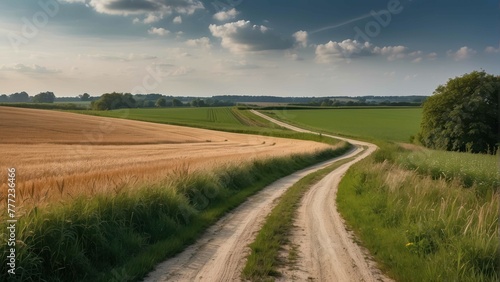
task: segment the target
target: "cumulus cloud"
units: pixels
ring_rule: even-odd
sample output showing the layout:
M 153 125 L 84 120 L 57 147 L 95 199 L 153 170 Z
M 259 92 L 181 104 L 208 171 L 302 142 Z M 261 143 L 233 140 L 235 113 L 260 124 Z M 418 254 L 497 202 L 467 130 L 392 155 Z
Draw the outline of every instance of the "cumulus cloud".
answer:
M 177 24 L 181 24 L 182 22 L 182 18 L 181 16 L 177 16 L 173 19 L 173 23 Z
M 169 34 L 171 32 L 163 28 L 159 28 L 153 27 L 149 29 L 148 32 L 150 35 L 165 36 Z
M 456 61 L 459 61 L 467 59 L 471 57 L 477 53 L 476 51 L 466 46 L 462 47 L 460 49 L 456 51 L 450 50 L 447 51 L 447 55 L 451 57 Z
M 226 11 L 221 11 L 213 15 L 213 18 L 221 22 L 231 20 L 235 18 L 240 13 L 234 8 L 231 9 Z
M 308 33 L 305 31 L 297 31 L 297 32 L 293 34 L 293 36 L 295 40 L 298 44 L 300 46 L 305 48 L 306 46 L 307 48 L 308 37 Z
M 147 24 L 157 22 L 167 15 L 170 15 L 174 13 L 190 15 L 199 10 L 203 10 L 205 5 L 199 0 L 63 0 L 64 2 L 71 3 L 84 3 L 89 7 L 100 13 L 114 15 L 130 16 L 128 15 L 144 16 L 144 19 L 135 18 L 134 23 L 142 22 Z
M 192 14 L 199 9 L 204 9 L 203 4 L 197 0 L 91 0 L 87 3 L 98 12 L 103 13 L 120 15 L 147 14 L 155 12 L 165 15 L 166 14 L 176 13 L 183 14 Z
M 223 25 L 219 25 L 211 24 L 209 27 L 210 32 L 214 37 L 221 38 L 221 45 L 233 53 L 240 53 L 271 50 L 285 50 L 294 46 L 291 38 L 284 38 L 280 36 L 267 27 L 262 25 L 252 25 L 250 21 L 241 20 L 236 22 L 227 23 Z
M 384 47 L 375 47 L 372 52 L 372 53 L 384 56 L 386 56 L 390 62 L 398 59 L 402 59 L 406 57 L 408 48 L 404 46 L 388 46 Z
M 355 40 L 348 39 L 341 42 L 337 42 L 331 41 L 325 44 L 320 44 L 316 46 L 316 61 L 320 63 L 329 63 L 340 60 L 344 58 L 351 58 L 371 55 L 373 51 L 373 45 L 368 42 L 362 43 Z
M 4 65 L 0 66 L 0 71 L 8 71 L 24 73 L 34 73 L 43 74 L 58 73 L 62 71 L 56 69 L 52 69 L 42 66 L 34 64 L 32 65 L 17 64 L 13 65 Z
M 410 53 L 407 47 L 403 46 L 392 46 L 378 47 L 368 42 L 362 43 L 355 40 L 348 39 L 341 42 L 330 41 L 325 44 L 320 44 L 316 46 L 316 61 L 319 63 L 331 63 L 336 61 L 340 61 L 344 59 L 355 58 L 365 56 L 381 56 L 385 57 L 390 61 L 407 58 L 413 58 L 422 54 L 422 51 L 415 51 Z
M 188 46 L 193 47 L 199 47 L 207 49 L 210 49 L 212 46 L 208 37 L 201 37 L 203 38 L 193 39 L 188 40 L 184 43 Z

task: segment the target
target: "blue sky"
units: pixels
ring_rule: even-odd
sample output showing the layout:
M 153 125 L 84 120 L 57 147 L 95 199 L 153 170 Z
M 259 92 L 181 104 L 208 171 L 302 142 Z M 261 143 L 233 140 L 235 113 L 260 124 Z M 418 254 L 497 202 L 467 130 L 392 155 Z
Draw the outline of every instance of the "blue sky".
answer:
M 94 96 L 113 91 L 139 93 L 161 93 L 170 95 L 207 96 L 225 94 L 295 96 L 431 95 L 435 88 L 450 78 L 475 70 L 483 69 L 492 74 L 500 75 L 500 2 L 495 0 L 245 0 L 4 0 L 0 2 L 0 94 L 26 91 L 32 95 L 45 91 L 53 91 L 58 96 L 74 96 L 87 92 Z

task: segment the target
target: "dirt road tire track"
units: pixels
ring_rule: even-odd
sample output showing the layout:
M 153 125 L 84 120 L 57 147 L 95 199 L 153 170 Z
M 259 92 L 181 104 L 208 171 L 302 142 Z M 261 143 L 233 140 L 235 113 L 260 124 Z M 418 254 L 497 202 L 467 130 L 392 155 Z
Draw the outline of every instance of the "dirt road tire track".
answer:
M 356 149 L 338 158 L 295 173 L 272 184 L 250 198 L 207 230 L 197 242 L 175 257 L 160 264 L 146 277 L 145 281 L 241 281 L 240 275 L 250 250 L 247 246 L 254 240 L 266 217 L 275 205 L 276 200 L 292 185 L 306 175 L 325 167 L 341 159 L 349 158 L 357 155 L 356 159 L 335 170 L 313 187 L 305 196 L 300 207 L 298 223 L 303 225 L 304 234 L 300 238 L 303 242 L 299 250 L 302 255 L 302 263 L 298 273 L 290 273 L 289 278 L 300 277 L 302 281 L 311 277 L 319 281 L 366 281 L 385 280 L 365 258 L 365 253 L 354 243 L 345 229 L 341 218 L 336 209 L 335 198 L 337 186 L 342 176 L 351 165 L 372 153 L 377 147 L 372 144 L 334 136 L 330 137 L 344 140 L 356 145 Z M 280 122 L 260 113 L 252 112 L 279 125 L 300 132 L 312 132 Z
M 144 281 L 240 281 L 240 275 L 250 250 L 248 246 L 255 238 L 262 225 L 265 218 L 275 205 L 275 200 L 281 196 L 285 191 L 304 176 L 321 169 L 339 160 L 351 157 L 361 151 L 357 148 L 340 157 L 311 167 L 300 171 L 279 180 L 268 186 L 257 194 L 251 197 L 241 205 L 218 221 L 215 225 L 209 228 L 196 243 L 190 246 L 178 255 L 158 265 L 154 271 L 149 274 Z
M 375 263 L 370 258 L 369 252 L 355 243 L 353 239 L 353 235 L 346 230 L 344 222 L 336 207 L 336 195 L 339 183 L 346 171 L 355 163 L 367 157 L 377 149 L 376 145 L 361 141 L 324 134 L 323 136 L 344 140 L 359 147 L 367 148 L 356 159 L 339 167 L 313 186 L 306 194 L 301 202 L 291 239 L 292 244 L 298 247 L 299 259 L 292 271 L 284 271 L 284 276 L 278 280 L 287 281 L 304 281 L 308 280 L 319 281 L 393 281 L 381 273 L 377 268 Z M 296 131 L 308 133 L 315 133 L 310 131 L 278 121 L 256 111 L 251 111 L 255 114 L 286 128 Z

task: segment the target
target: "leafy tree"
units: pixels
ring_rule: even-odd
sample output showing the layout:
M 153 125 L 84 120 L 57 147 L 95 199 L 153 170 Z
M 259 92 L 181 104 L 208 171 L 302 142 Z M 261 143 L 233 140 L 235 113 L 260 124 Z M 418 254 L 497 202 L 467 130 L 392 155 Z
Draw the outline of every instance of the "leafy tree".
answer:
M 155 106 L 158 107 L 165 107 L 167 106 L 167 102 L 165 98 L 161 97 L 163 98 L 160 98 L 156 101 Z
M 55 100 L 55 96 L 53 92 L 43 92 L 38 94 L 33 97 L 32 102 L 37 103 L 53 103 Z
M 122 94 L 124 93 L 120 93 L 112 92 L 114 93 L 109 93 L 103 94 L 97 101 L 92 101 L 91 105 L 92 109 L 97 110 L 110 110 L 122 108 L 132 108 L 136 107 L 136 102 L 132 95 L 128 93 Z
M 176 107 L 182 107 L 183 105 L 183 103 L 178 99 L 173 99 L 172 102 L 173 106 Z
M 83 101 L 89 101 L 90 99 L 90 95 L 87 93 L 85 93 L 79 96 L 82 102 Z
M 469 151 L 475 153 L 494 152 L 499 141 L 499 109 L 500 77 L 487 74 L 483 71 L 475 72 L 451 79 L 444 85 L 438 86 L 433 95 L 426 100 L 423 105 L 423 118 L 418 136 L 418 140 L 427 147 L 432 148 L 456 151 Z
M 14 93 L 10 95 L 9 96 L 9 102 L 30 102 L 30 98 L 28 94 L 24 91 L 19 93 Z
M 5 94 L 1 94 L 3 95 L 0 95 L 0 102 L 7 102 L 9 101 L 9 97 Z

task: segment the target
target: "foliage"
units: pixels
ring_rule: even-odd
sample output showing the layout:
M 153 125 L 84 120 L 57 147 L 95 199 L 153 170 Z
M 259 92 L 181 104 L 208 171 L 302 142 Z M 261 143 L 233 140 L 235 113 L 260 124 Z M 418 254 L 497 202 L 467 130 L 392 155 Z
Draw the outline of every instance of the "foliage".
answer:
M 28 94 L 24 91 L 23 91 L 19 93 L 15 93 L 8 95 L 4 94 L 0 96 L 0 102 L 4 103 L 8 102 L 15 103 L 19 103 L 30 102 L 30 98 Z
M 34 96 L 32 100 L 33 103 L 53 103 L 56 97 L 55 96 L 53 92 L 43 92 Z
M 136 107 L 136 102 L 132 95 L 128 93 L 120 93 L 112 92 L 114 93 L 109 93 L 103 94 L 97 101 L 92 101 L 91 105 L 92 109 L 97 110 L 110 110 L 124 108 L 132 108 Z
M 89 94 L 87 93 L 85 93 L 79 96 L 82 102 L 83 101 L 90 101 L 90 97 L 91 98 Z
M 156 101 L 155 106 L 158 107 L 165 107 L 167 106 L 167 102 L 165 98 L 161 97 L 163 98 L 160 98 Z
M 419 136 L 419 140 L 425 147 L 455 151 L 468 151 L 476 153 L 484 153 L 495 151 L 499 141 L 499 111 L 500 77 L 487 74 L 483 71 L 476 71 L 449 80 L 446 85 L 439 86 L 431 97 L 423 105 L 423 116 Z
M 468 188 L 474 186 L 477 193 L 483 195 L 494 193 L 500 190 L 500 172 L 498 169 L 498 160 L 500 152 L 496 156 L 492 155 L 474 154 L 458 152 L 451 152 L 423 149 L 399 154 L 391 160 L 407 169 L 412 170 L 424 175 L 429 175 L 435 179 L 443 179 L 447 181 L 460 181 L 461 185 Z
M 374 155 L 351 167 L 340 183 L 337 199 L 338 207 L 349 226 L 353 228 L 361 240 L 393 278 L 399 281 L 496 281 L 500 278 L 497 267 L 500 263 L 498 219 L 499 197 L 498 192 L 480 193 L 481 186 L 475 184 L 465 189 L 460 178 L 447 179 L 435 178 L 394 163 L 390 159 L 380 162 L 375 160 Z M 384 147 L 380 150 L 392 149 Z M 467 161 L 466 154 L 462 154 Z
M 107 281 L 114 278 L 126 277 L 130 280 L 136 281 L 153 269 L 155 265 L 165 259 L 174 255 L 196 239 L 204 230 L 227 212 L 245 201 L 247 197 L 280 178 L 313 164 L 329 159 L 338 154 L 334 149 L 329 149 L 318 152 L 264 160 L 258 160 L 225 168 L 211 173 L 204 171 L 190 173 L 180 168 L 177 174 L 156 186 L 139 187 L 133 190 L 120 192 L 115 195 L 99 195 L 91 198 L 81 197 L 65 203 L 53 205 L 42 209 L 34 208 L 18 220 L 17 239 L 19 243 L 16 250 L 17 265 L 14 280 L 25 281 Z M 6 262 L 7 258 L 3 256 L 0 280 L 7 280 Z M 8 247 L 6 243 L 7 238 L 4 234 L 1 238 L 0 251 L 5 254 Z

